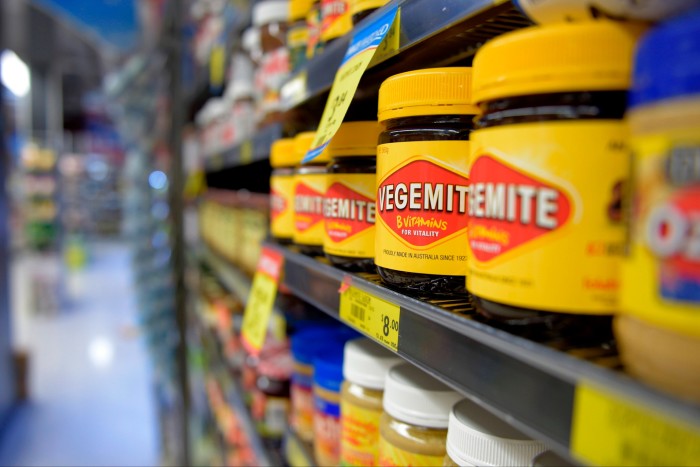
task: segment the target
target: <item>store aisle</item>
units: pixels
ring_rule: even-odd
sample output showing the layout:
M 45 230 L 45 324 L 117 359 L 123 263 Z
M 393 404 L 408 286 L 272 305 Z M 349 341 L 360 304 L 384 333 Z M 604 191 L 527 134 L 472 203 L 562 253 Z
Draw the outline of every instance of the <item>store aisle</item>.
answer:
M 103 244 L 91 248 L 92 259 L 85 269 L 63 281 L 67 287 L 68 305 L 57 311 L 42 310 L 39 314 L 21 310 L 26 343 L 31 350 L 31 400 L 19 408 L 0 440 L 0 465 L 136 465 L 158 465 L 156 414 L 145 348 L 136 331 L 136 308 L 131 283 L 128 248 L 118 244 Z M 14 290 L 23 290 L 21 285 Z

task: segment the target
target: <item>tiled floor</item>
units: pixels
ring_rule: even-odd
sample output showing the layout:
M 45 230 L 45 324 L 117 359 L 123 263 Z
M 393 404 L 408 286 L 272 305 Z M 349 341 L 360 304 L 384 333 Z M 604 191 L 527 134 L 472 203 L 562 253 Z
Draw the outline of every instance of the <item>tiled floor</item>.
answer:
M 92 247 L 92 259 L 84 270 L 69 277 L 63 274 L 64 282 L 68 287 L 67 305 L 56 311 L 31 312 L 33 299 L 14 300 L 20 304 L 15 329 L 21 344 L 31 350 L 31 400 L 19 408 L 4 431 L 0 433 L 0 465 L 30 466 L 35 465 L 85 465 L 140 466 L 157 465 L 159 457 L 155 407 L 152 400 L 153 393 L 145 348 L 136 332 L 135 302 L 131 285 L 128 251 L 123 245 L 111 244 Z M 50 268 L 41 266 L 41 262 L 25 262 L 13 271 L 13 278 L 25 277 L 13 286 L 16 295 L 28 291 L 26 276 L 38 272 L 51 280 Z

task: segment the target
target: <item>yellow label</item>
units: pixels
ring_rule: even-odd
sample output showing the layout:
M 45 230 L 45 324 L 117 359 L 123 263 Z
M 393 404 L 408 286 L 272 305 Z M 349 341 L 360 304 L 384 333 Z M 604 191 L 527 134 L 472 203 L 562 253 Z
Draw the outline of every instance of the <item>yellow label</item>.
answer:
M 324 239 L 325 230 L 323 214 L 323 208 L 324 200 L 327 184 L 327 176 L 323 174 L 294 175 L 294 233 L 293 237 L 294 243 L 303 245 L 322 246 Z
M 253 144 L 251 140 L 247 140 L 241 143 L 240 150 L 240 163 L 244 165 L 252 162 L 254 154 L 253 153 Z
M 670 418 L 649 408 L 631 401 L 627 395 L 623 398 L 586 384 L 580 384 L 576 390 L 572 427 L 571 442 L 572 453 L 581 459 L 591 464 L 603 466 L 639 466 L 656 465 L 679 466 L 700 466 L 700 429 Z
M 314 465 L 310 460 L 306 453 L 305 449 L 301 444 L 301 442 L 297 436 L 285 436 L 285 441 L 284 445 L 285 453 L 285 459 L 291 467 L 310 467 Z
M 622 306 L 623 311 L 658 326 L 691 336 L 700 337 L 700 235 L 700 176 L 695 168 L 700 167 L 700 136 L 696 128 L 692 129 L 632 138 L 634 160 L 634 196 L 630 248 L 623 267 Z
M 425 141 L 382 144 L 378 147 L 377 168 L 378 187 L 375 261 L 378 266 L 406 272 L 464 276 L 467 271 L 467 204 L 469 187 L 468 168 L 469 141 Z
M 347 257 L 366 258 L 372 258 L 374 254 L 375 222 L 376 212 L 376 174 L 329 174 L 324 207 L 325 228 L 324 243 L 324 252 L 329 254 Z
M 436 466 L 442 466 L 445 455 L 444 451 L 441 455 L 426 455 L 416 453 L 402 449 L 392 444 L 380 435 L 379 448 L 379 460 L 378 464 L 384 467 L 391 466 L 433 467 Z
M 296 27 L 289 30 L 287 36 L 287 46 L 290 48 L 301 47 L 303 46 L 305 50 L 309 35 L 308 28 L 304 25 L 303 27 Z
M 270 211 L 271 223 L 271 232 L 274 237 L 281 238 L 292 238 L 294 233 L 294 177 L 291 175 L 273 175 L 270 179 L 270 199 L 271 207 Z
M 210 54 L 209 69 L 209 79 L 212 86 L 218 87 L 223 85 L 225 74 L 225 59 L 226 53 L 224 44 L 216 44 L 213 48 Z
M 400 307 L 370 294 L 353 286 L 351 286 L 341 293 L 339 314 L 342 321 L 372 337 L 373 339 L 394 351 L 398 350 L 400 331 Z
M 378 47 L 376 52 L 370 63 L 370 67 L 377 63 L 379 63 L 394 55 L 399 51 L 400 45 L 400 38 L 401 8 L 398 8 L 395 19 L 384 39 Z
M 340 466 L 373 466 L 378 465 L 379 424 L 382 411 L 366 409 L 343 399 L 341 403 L 341 445 Z
M 521 124 L 478 130 L 471 135 L 472 151 L 470 170 L 469 221 L 469 267 L 467 290 L 480 297 L 515 306 L 552 311 L 599 314 L 613 313 L 618 309 L 619 274 L 625 239 L 622 211 L 622 197 L 629 170 L 626 125 L 616 121 L 582 121 Z
M 280 253 L 268 248 L 264 248 L 261 254 L 257 272 L 255 274 L 243 317 L 241 336 L 244 345 L 249 352 L 255 354 L 259 353 L 263 346 L 266 338 L 275 300 L 283 258 Z

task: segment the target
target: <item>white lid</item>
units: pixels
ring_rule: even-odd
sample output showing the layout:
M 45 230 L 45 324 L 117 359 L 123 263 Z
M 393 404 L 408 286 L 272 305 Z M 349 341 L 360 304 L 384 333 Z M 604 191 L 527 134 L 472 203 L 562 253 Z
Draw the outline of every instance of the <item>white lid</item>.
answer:
M 289 16 L 289 2 L 286 0 L 265 0 L 254 5 L 252 16 L 254 25 L 259 27 L 268 24 L 278 22 L 286 22 Z
M 254 95 L 254 88 L 252 82 L 246 81 L 236 80 L 228 84 L 225 92 L 224 97 L 228 102 L 232 102 L 242 98 L 251 97 Z
M 446 448 L 448 456 L 459 465 L 498 466 L 530 466 L 534 457 L 547 449 L 543 443 L 533 440 L 515 428 L 469 400 L 465 399 L 454 406 L 450 414 Z
M 462 396 L 437 380 L 410 364 L 406 363 L 393 366 L 387 374 L 383 399 L 383 408 L 388 414 L 397 419 L 405 422 L 424 427 L 445 429 L 448 425 L 449 414 L 452 406 L 463 397 Z
M 256 51 L 260 48 L 260 30 L 256 27 L 250 27 L 245 29 L 243 33 L 241 38 L 242 48 L 250 54 Z
M 346 342 L 344 351 L 343 375 L 345 379 L 351 382 L 370 389 L 383 390 L 387 373 L 392 366 L 401 362 L 402 359 L 379 345 L 366 338 L 359 338 Z

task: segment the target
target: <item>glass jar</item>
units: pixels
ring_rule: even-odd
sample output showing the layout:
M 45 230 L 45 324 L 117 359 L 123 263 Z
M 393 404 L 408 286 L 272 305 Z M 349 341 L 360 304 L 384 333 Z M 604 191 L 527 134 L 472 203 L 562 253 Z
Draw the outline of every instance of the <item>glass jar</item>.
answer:
M 327 188 L 324 204 L 325 234 L 322 249 L 332 265 L 348 271 L 361 272 L 375 272 L 374 259 L 374 248 L 376 205 L 376 146 L 380 128 L 377 122 L 349 122 L 343 123 L 329 144 L 326 150 L 331 161 L 327 167 Z
M 323 49 L 323 44 L 321 40 L 321 26 L 322 22 L 321 5 L 321 0 L 314 0 L 308 14 L 307 13 L 306 21 L 308 33 L 308 39 L 306 53 L 307 60 L 311 60 L 315 56 L 319 55 Z
M 309 32 L 307 24 L 307 18 L 313 5 L 313 0 L 290 0 L 289 9 L 289 28 L 287 34 L 287 47 L 289 52 L 290 70 L 294 72 L 298 71 L 307 61 L 306 54 L 307 45 L 309 38 Z
M 333 41 L 351 31 L 353 26 L 349 6 L 349 0 L 321 0 L 321 40 L 325 46 Z
M 281 86 L 289 73 L 289 53 L 286 47 L 287 25 L 289 10 L 289 3 L 285 0 L 265 0 L 255 4 L 253 8 L 253 25 L 259 28 L 262 54 L 255 78 L 256 82 L 256 87 L 261 93 L 258 103 L 258 126 L 261 127 L 273 122 L 282 120 L 282 113 L 280 95 Z
M 326 348 L 320 352 L 313 361 L 314 373 L 314 387 L 313 392 L 314 396 L 314 441 L 313 439 L 315 459 L 318 465 L 329 466 L 338 465 L 340 457 L 340 436 L 341 432 L 340 419 L 340 392 L 343 379 L 343 345 Z
M 348 341 L 345 346 L 343 373 L 345 379 L 341 388 L 341 440 L 340 465 L 373 466 L 378 465 L 379 425 L 382 409 L 383 391 L 387 372 L 394 365 L 402 362 L 401 358 L 366 338 Z
M 467 267 L 467 211 L 469 138 L 473 117 L 478 112 L 471 99 L 471 69 L 459 67 L 418 70 L 393 76 L 382 84 L 379 93 L 379 119 L 383 127 L 377 151 L 378 208 L 377 213 L 375 260 L 379 274 L 384 282 L 406 293 L 417 295 L 444 295 L 464 293 Z
M 480 49 L 474 60 L 474 97 L 482 111 L 472 138 L 470 165 L 471 188 L 469 198 L 469 271 L 466 282 L 478 311 L 495 322 L 515 328 L 540 328 L 545 332 L 592 340 L 610 340 L 610 315 L 618 310 L 619 268 L 624 248 L 625 228 L 622 216 L 622 190 L 630 174 L 626 127 L 622 119 L 626 106 L 626 91 L 629 84 L 632 54 L 642 26 L 601 21 L 532 27 L 501 36 Z M 527 59 L 521 55 L 537 49 L 538 54 Z
M 294 173 L 294 209 L 295 229 L 293 237 L 294 244 L 298 246 L 302 253 L 313 256 L 322 256 L 325 227 L 323 215 L 323 206 L 327 183 L 327 173 L 326 166 L 330 160 L 327 151 L 324 152 L 307 164 L 302 164 L 297 166 Z M 315 132 L 304 132 L 295 137 L 295 150 L 297 160 L 303 160 L 315 137 Z
M 352 20 L 353 26 L 357 25 L 357 24 L 376 10 L 389 2 L 389 0 L 349 0 L 350 5 L 349 6 L 350 13 Z
M 274 142 L 270 151 L 270 163 L 272 167 L 270 182 L 270 229 L 272 237 L 278 242 L 284 244 L 291 244 L 294 232 L 294 168 L 299 162 L 296 156 L 293 138 L 283 138 Z
M 542 443 L 531 439 L 511 426 L 469 400 L 465 399 L 453 406 L 450 414 L 446 447 L 447 454 L 443 465 L 485 465 L 523 467 L 529 467 L 536 456 L 546 450 L 546 446 Z
M 622 313 L 615 320 L 615 333 L 626 370 L 654 386 L 700 404 L 700 315 L 700 258 L 697 247 L 697 235 L 700 230 L 700 72 L 694 65 L 700 58 L 700 9 L 690 14 L 668 22 L 651 31 L 641 42 L 636 55 L 633 83 L 630 95 L 631 103 L 627 118 L 630 127 L 633 159 L 631 229 L 627 255 L 623 263 L 622 290 Z
M 257 368 L 256 390 L 251 411 L 259 433 L 262 437 L 274 440 L 281 440 L 287 428 L 290 409 L 290 381 L 292 370 L 292 359 L 288 349 L 284 349 L 274 354 L 262 357 Z
M 404 363 L 392 367 L 387 374 L 383 403 L 384 412 L 380 420 L 379 466 L 433 466 L 442 464 L 446 451 L 446 442 L 449 414 L 453 405 L 461 399 L 460 395 L 409 363 Z

